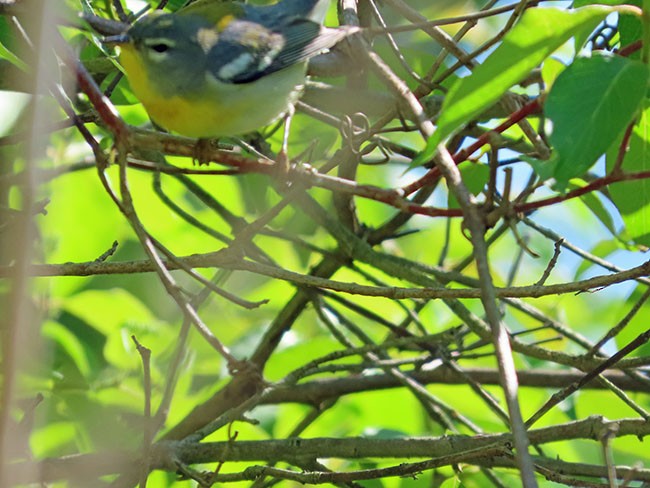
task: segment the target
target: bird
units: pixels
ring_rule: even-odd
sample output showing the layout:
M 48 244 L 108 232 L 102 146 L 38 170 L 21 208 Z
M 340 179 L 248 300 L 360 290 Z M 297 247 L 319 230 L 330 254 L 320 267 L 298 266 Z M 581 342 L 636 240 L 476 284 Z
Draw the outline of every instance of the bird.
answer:
M 299 97 L 307 76 L 307 63 L 309 59 L 328 50 L 359 29 L 351 26 L 329 28 L 322 25 L 330 0 L 282 0 L 276 4 L 259 6 L 236 1 L 200 0 L 173 13 L 153 12 L 137 21 L 122 33 L 104 38 L 104 43 L 119 46 L 119 60 L 135 96 L 140 100 L 154 123 L 167 130 L 185 136 L 203 139 L 246 135 L 275 121 L 291 110 Z

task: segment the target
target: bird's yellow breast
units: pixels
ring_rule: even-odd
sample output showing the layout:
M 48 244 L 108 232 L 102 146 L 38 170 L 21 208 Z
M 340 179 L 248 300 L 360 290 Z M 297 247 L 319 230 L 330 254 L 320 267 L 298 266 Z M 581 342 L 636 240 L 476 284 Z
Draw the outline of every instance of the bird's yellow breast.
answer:
M 163 95 L 156 84 L 156 80 L 151 78 L 138 51 L 131 45 L 121 46 L 120 61 L 126 73 L 135 96 L 140 100 L 154 122 L 168 130 L 190 137 L 214 137 L 240 135 L 251 132 L 272 122 L 286 111 L 290 103 L 295 102 L 305 75 L 306 65 L 301 63 L 264 77 L 251 83 L 233 84 L 220 82 L 206 74 L 207 81 L 194 93 Z
M 142 61 L 137 50 L 132 46 L 126 45 L 121 47 L 120 62 L 126 73 L 135 96 L 141 101 L 151 118 L 159 125 L 169 130 L 192 137 L 205 137 L 198 134 L 206 131 L 204 126 L 207 122 L 205 118 L 205 100 L 193 101 L 180 95 L 170 96 L 164 96 L 146 71 L 146 66 Z

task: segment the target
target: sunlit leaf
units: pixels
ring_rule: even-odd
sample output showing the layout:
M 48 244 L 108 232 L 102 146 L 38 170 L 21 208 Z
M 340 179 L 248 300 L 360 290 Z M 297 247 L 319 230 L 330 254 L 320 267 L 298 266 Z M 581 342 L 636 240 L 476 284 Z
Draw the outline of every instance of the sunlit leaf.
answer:
M 570 11 L 554 8 L 532 8 L 527 10 L 517 24 L 504 38 L 502 44 L 481 64 L 474 69 L 471 75 L 458 81 L 450 90 L 444 101 L 437 129 L 429 140 L 425 149 L 411 165 L 414 166 L 425 163 L 433 154 L 437 146 L 464 124 L 500 99 L 503 94 L 515 84 L 519 82 L 546 58 L 571 37 L 584 30 L 591 30 L 613 10 L 604 6 L 590 6 Z
M 562 72 L 554 84 L 545 104 L 545 112 L 552 123 L 552 131 L 549 137 L 554 151 L 555 176 L 559 188 L 563 189 L 570 178 L 584 174 L 609 147 L 636 115 L 641 101 L 647 90 L 648 70 L 644 64 L 620 57 L 595 55 L 590 58 L 579 58 Z
M 470 192 L 474 195 L 476 195 L 482 191 L 486 184 L 489 178 L 490 170 L 488 166 L 484 164 L 469 164 L 465 163 L 459 167 L 464 182 Z M 450 208 L 461 208 L 456 198 L 451 191 L 448 195 L 449 200 L 448 204 Z
M 610 186 L 610 192 L 613 200 L 625 223 L 628 234 L 635 243 L 650 247 L 650 180 L 647 176 L 639 179 L 617 183 Z M 650 102 L 646 100 L 644 109 L 641 113 L 632 131 L 629 142 L 629 147 L 623 162 L 623 171 L 630 173 L 637 173 L 650 171 Z M 614 146 L 607 154 L 607 165 L 611 170 L 619 156 L 619 145 Z
M 43 334 L 52 340 L 67 353 L 81 373 L 87 376 L 90 372 L 90 363 L 87 356 L 87 352 L 80 340 L 69 330 L 62 325 L 53 321 L 48 321 L 43 326 Z
M 581 200 L 587 207 L 598 219 L 614 236 L 617 235 L 617 230 L 615 226 L 613 218 L 609 211 L 595 192 L 589 192 L 580 197 Z M 587 185 L 586 181 L 575 178 L 569 182 L 568 190 L 582 188 Z
M 620 245 L 618 241 L 614 239 L 605 240 L 598 243 L 588 251 L 593 255 L 605 259 L 612 253 L 620 248 Z M 593 262 L 585 260 L 580 263 L 574 275 L 574 279 L 580 279 L 586 271 L 596 266 Z

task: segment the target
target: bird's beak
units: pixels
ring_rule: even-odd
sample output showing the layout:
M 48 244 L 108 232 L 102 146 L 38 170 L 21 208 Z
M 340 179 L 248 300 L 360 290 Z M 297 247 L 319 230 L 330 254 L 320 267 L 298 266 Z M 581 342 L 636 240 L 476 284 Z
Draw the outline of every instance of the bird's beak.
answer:
M 105 36 L 118 36 L 124 33 L 129 29 L 130 25 L 125 23 L 112 20 L 100 17 L 88 13 L 84 13 L 80 15 L 93 29 L 95 31 Z
M 132 41 L 131 37 L 126 33 L 115 35 L 112 36 L 104 37 L 102 41 L 105 44 L 121 45 L 128 44 Z

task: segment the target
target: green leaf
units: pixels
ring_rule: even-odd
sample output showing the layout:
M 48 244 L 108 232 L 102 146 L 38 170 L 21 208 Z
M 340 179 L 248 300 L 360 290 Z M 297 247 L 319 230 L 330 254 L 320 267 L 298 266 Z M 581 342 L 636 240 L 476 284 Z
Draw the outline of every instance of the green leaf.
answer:
M 546 181 L 554 177 L 556 166 L 556 162 L 553 160 L 543 160 L 525 155 L 521 155 L 521 159 L 531 165 L 531 166 L 541 181 Z
M 489 178 L 490 170 L 488 166 L 484 164 L 472 164 L 464 164 L 459 167 L 463 181 L 470 192 L 474 195 L 480 193 L 485 186 Z M 461 208 L 453 193 L 449 192 L 449 199 L 448 206 L 451 208 Z
M 104 349 L 105 358 L 111 364 L 120 368 L 136 367 L 140 361 L 136 354 L 131 354 L 134 349 L 129 338 L 131 334 L 137 334 L 140 340 L 144 340 L 150 337 L 165 338 L 166 334 L 163 327 L 141 300 L 125 290 L 115 289 L 111 290 L 86 290 L 69 297 L 65 300 L 65 309 L 102 333 L 106 338 L 106 345 Z
M 619 18 L 618 25 L 620 40 L 620 46 L 625 47 L 637 41 L 641 40 L 643 32 L 643 26 L 640 18 L 634 15 L 626 14 L 621 14 Z M 629 59 L 640 59 L 640 49 L 629 55 Z M 641 7 L 641 0 L 631 0 L 625 3 Z
M 595 56 L 591 58 L 580 58 L 560 74 L 548 96 L 545 106 L 545 113 L 552 122 L 552 131 L 550 141 L 554 149 L 555 177 L 561 190 L 565 188 L 569 179 L 584 174 L 609 147 L 631 121 L 636 113 L 647 89 L 648 79 L 648 68 L 638 61 L 612 56 Z
M 589 250 L 590 254 L 606 259 L 612 253 L 620 249 L 619 242 L 613 238 L 608 240 L 604 240 L 599 242 Z M 582 260 L 573 275 L 573 280 L 577 281 L 583 276 L 586 271 L 594 267 L 599 270 L 600 270 L 599 266 L 588 260 Z
M 4 17 L 0 17 L 0 59 L 4 59 L 16 67 L 25 72 L 30 68 L 13 52 L 18 51 L 18 44 L 8 22 L 8 18 Z
M 622 3 L 631 3 L 627 1 L 623 2 L 619 0 L 575 0 L 573 3 L 574 8 L 582 7 L 584 6 L 596 4 L 613 5 L 618 5 Z
M 605 205 L 603 203 L 596 192 L 590 192 L 581 196 L 580 199 L 586 206 L 596 217 L 610 232 L 614 237 L 618 234 L 612 216 Z M 587 185 L 587 182 L 581 179 L 572 179 L 569 185 L 569 189 L 571 190 L 575 188 L 581 188 Z
M 461 486 L 461 482 L 458 477 L 454 476 L 455 477 L 449 478 L 443 482 L 440 486 L 440 488 L 457 488 Z
M 175 12 L 187 4 L 187 0 L 171 0 L 167 3 L 167 7 L 170 11 Z
M 544 62 L 541 73 L 547 90 L 550 89 L 557 78 L 560 74 L 566 67 L 561 61 L 552 57 L 548 57 Z
M 637 337 L 640 331 L 645 329 L 646 325 L 650 319 L 650 307 L 647 306 L 648 302 L 637 311 L 628 326 L 622 329 L 617 335 L 615 339 L 615 343 L 618 348 L 622 348 Z M 646 290 L 644 284 L 639 283 L 621 306 L 619 312 L 622 316 L 627 313 L 640 301 Z M 635 357 L 641 357 L 650 355 L 650 345 L 645 343 L 633 351 L 630 356 Z
M 42 331 L 43 335 L 49 338 L 53 341 L 67 354 L 81 374 L 87 378 L 90 373 L 90 362 L 88 358 L 88 353 L 83 344 L 72 332 L 63 325 L 53 321 L 48 321 L 43 324 Z
M 21 70 L 26 72 L 28 69 L 27 65 L 21 60 L 4 45 L 0 41 L 0 58 L 8 61 L 15 66 Z
M 501 45 L 480 65 L 476 67 L 471 75 L 458 81 L 450 90 L 443 104 L 437 130 L 429 140 L 424 150 L 412 163 L 412 167 L 423 164 L 433 156 L 437 146 L 464 124 L 498 101 L 505 92 L 524 78 L 545 59 L 570 38 L 586 29 L 591 30 L 613 10 L 605 6 L 591 6 L 569 11 L 553 8 L 532 8 L 527 10 L 514 28 L 505 36 Z
M 75 437 L 76 429 L 73 421 L 62 421 L 56 420 L 35 430 L 31 436 L 32 447 L 34 456 L 39 457 L 54 456 L 58 455 L 65 446 L 71 448 L 75 446 Z
M 609 187 L 611 197 L 622 217 L 629 235 L 634 242 L 645 246 L 650 246 L 650 181 L 647 177 L 642 179 L 627 181 L 614 184 Z M 645 99 L 645 107 L 632 131 L 629 143 L 629 148 L 623 163 L 623 171 L 628 172 L 650 171 L 650 101 Z M 618 156 L 618 143 L 608 151 L 607 158 L 608 170 L 613 167 Z
M 114 88 L 111 97 L 111 101 L 116 105 L 135 105 L 140 103 L 133 93 L 129 83 L 125 76 L 123 77 Z M 101 89 L 104 90 L 112 83 L 114 77 L 107 77 L 101 85 Z

